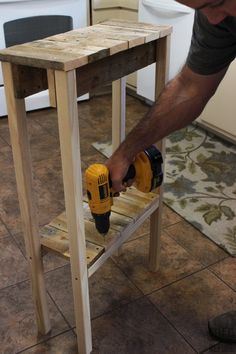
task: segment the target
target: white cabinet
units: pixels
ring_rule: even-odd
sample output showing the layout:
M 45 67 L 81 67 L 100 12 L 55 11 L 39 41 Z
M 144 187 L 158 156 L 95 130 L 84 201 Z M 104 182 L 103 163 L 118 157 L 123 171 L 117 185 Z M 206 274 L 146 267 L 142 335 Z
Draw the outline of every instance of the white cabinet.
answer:
M 173 26 L 173 33 L 171 34 L 170 57 L 170 63 L 168 77 L 169 80 L 173 78 L 182 68 L 186 60 L 191 40 L 192 29 L 194 17 L 194 11 L 188 7 L 185 6 L 172 0 L 139 0 L 139 9 L 138 13 L 139 17 L 139 21 L 158 25 L 159 24 L 167 24 Z M 137 82 L 137 93 L 149 101 L 153 102 L 155 99 L 155 86 L 154 82 L 155 74 L 155 65 L 151 65 L 146 68 L 139 70 Z
M 203 112 L 197 120 L 200 125 L 236 143 L 236 100 L 235 93 L 236 63 L 235 59 L 229 68 L 227 73 L 225 77 L 221 83 L 216 93 L 208 103 L 206 107 Z
M 17 19 L 34 16 L 45 15 L 67 15 L 72 17 L 74 28 L 85 27 L 88 23 L 88 7 L 87 9 L 88 2 L 84 0 L 4 0 L 0 0 L 0 47 L 1 49 L 5 47 L 4 31 L 3 27 L 5 22 Z M 26 98 L 26 105 L 27 111 L 46 107 L 50 106 L 48 92 L 47 90 Z M 0 65 L 0 116 L 5 116 L 7 112 L 4 87 L 2 75 L 1 64 Z M 89 95 L 84 95 L 81 99 L 87 99 Z
M 125 20 L 138 21 L 138 0 L 92 0 L 92 23 L 94 24 L 110 19 L 121 19 Z M 136 73 L 133 73 L 127 77 L 127 86 L 136 92 L 137 81 L 137 77 Z

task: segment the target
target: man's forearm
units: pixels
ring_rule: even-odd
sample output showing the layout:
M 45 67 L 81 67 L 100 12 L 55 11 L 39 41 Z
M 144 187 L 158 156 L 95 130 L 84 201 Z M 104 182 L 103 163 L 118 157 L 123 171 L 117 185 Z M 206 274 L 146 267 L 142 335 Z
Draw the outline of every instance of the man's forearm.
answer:
M 199 95 L 196 91 L 192 90 L 191 86 L 183 82 L 181 75 L 168 84 L 158 100 L 132 131 L 128 135 L 126 139 L 119 148 L 120 153 L 124 152 L 126 154 L 126 158 L 132 161 L 133 157 L 140 151 L 170 134 L 170 133 L 187 125 L 199 116 L 204 107 L 207 102 L 209 97 Z
M 120 191 L 126 189 L 122 181 L 130 165 L 138 153 L 148 147 L 152 144 L 157 142 L 174 131 L 187 125 L 199 116 L 209 99 L 214 93 L 226 71 L 225 69 L 218 73 L 210 76 L 203 76 L 193 73 L 189 68 L 185 67 L 179 75 L 168 84 L 161 95 L 158 100 L 132 131 L 128 135 L 122 144 L 118 148 L 107 162 L 107 166 L 109 169 L 114 191 Z

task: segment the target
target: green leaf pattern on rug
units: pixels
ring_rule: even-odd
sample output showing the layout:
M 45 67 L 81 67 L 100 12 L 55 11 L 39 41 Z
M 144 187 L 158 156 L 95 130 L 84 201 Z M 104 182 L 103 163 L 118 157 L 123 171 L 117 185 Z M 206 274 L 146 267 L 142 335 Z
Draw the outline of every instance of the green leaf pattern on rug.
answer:
M 233 210 L 230 207 L 226 206 L 219 205 L 213 204 L 204 204 L 195 209 L 196 212 L 201 212 L 203 213 L 203 217 L 205 221 L 208 225 L 211 225 L 212 222 L 220 220 L 224 214 L 226 216 L 227 220 L 233 220 L 235 216 L 235 214 Z
M 236 256 L 236 226 L 235 226 L 231 228 L 227 228 L 227 233 L 225 235 L 226 241 L 227 239 L 227 244 L 231 251 L 231 254 L 235 256 Z
M 175 210 L 186 219 L 195 225 L 200 225 L 199 229 L 209 237 L 232 254 L 236 255 L 236 229 L 235 225 L 236 199 L 236 149 L 234 145 L 223 140 L 201 129 L 191 125 L 172 134 L 166 140 L 166 153 L 164 199 L 165 203 Z

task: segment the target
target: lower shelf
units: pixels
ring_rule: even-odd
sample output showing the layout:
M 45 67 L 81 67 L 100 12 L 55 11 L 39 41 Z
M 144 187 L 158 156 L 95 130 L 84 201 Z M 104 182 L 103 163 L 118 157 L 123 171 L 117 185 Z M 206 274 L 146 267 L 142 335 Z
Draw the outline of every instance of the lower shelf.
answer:
M 89 207 L 85 197 L 83 205 L 84 211 L 85 227 L 86 245 L 87 265 L 90 270 L 89 276 L 128 238 L 159 205 L 158 193 L 143 193 L 139 191 L 134 187 L 130 187 L 125 193 L 121 193 L 119 197 L 113 199 L 114 203 L 111 213 L 110 220 L 110 229 L 105 237 L 99 234 L 95 227 L 94 221 L 91 215 Z M 66 216 L 66 212 L 63 212 L 40 230 L 41 239 L 41 243 L 44 249 L 47 251 L 53 252 L 70 260 L 69 239 Z

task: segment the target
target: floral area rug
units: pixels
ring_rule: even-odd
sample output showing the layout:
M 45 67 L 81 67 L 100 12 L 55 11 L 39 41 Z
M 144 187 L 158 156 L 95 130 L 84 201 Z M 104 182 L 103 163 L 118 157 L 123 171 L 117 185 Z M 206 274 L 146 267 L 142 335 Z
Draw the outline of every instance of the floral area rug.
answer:
M 171 208 L 203 233 L 233 256 L 236 256 L 236 146 L 225 141 L 195 126 L 191 125 L 170 135 L 166 140 L 165 176 L 164 181 L 164 202 Z M 107 157 L 111 155 L 111 144 L 94 143 L 93 146 Z

